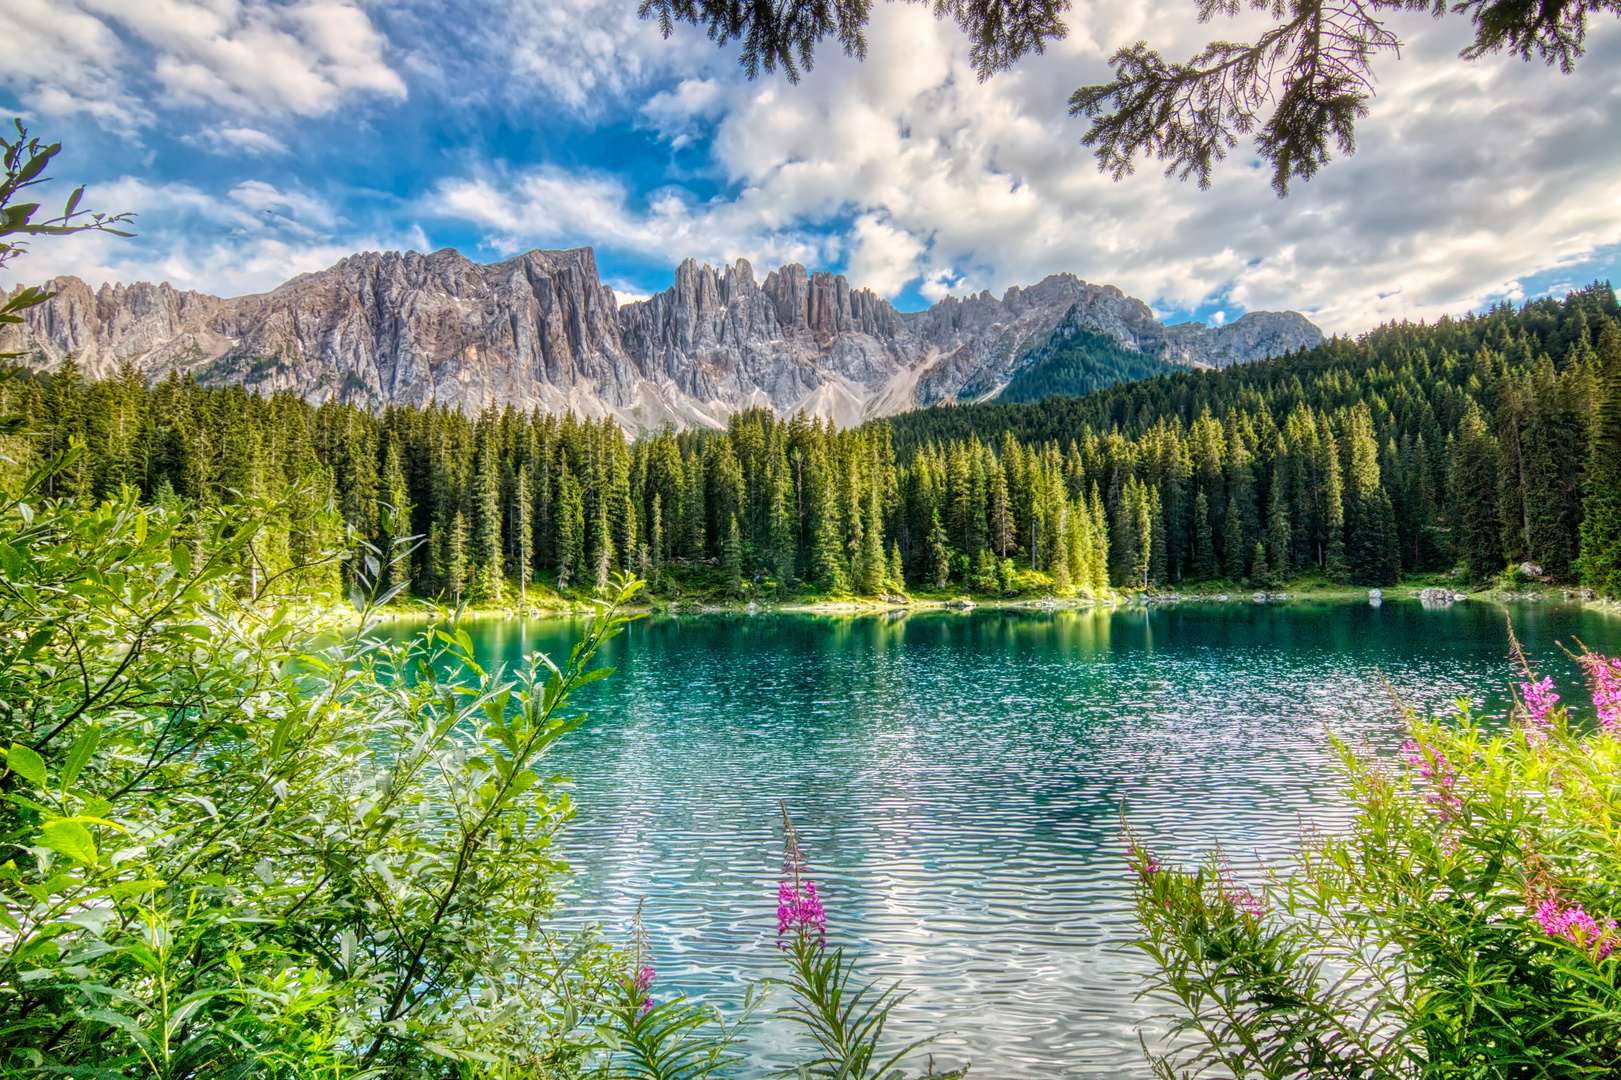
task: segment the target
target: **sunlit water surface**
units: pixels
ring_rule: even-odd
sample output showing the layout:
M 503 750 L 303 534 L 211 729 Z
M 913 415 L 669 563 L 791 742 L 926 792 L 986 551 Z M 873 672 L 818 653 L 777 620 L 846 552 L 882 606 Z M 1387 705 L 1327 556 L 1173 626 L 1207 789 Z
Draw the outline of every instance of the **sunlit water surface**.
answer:
M 970 1060 L 975 1077 L 1147 1076 L 1136 1027 L 1153 1009 L 1134 1000 L 1145 961 L 1134 949 L 1121 831 L 1122 817 L 1164 858 L 1193 860 L 1219 842 L 1242 872 L 1288 853 L 1305 824 L 1331 828 L 1344 820 L 1327 732 L 1387 753 L 1401 741 L 1391 691 L 1424 710 L 1466 695 L 1500 712 L 1509 679 L 1504 614 L 1534 657 L 1576 697 L 1577 675 L 1555 641 L 1621 653 L 1621 620 L 1559 604 L 1505 608 L 1475 601 L 1430 611 L 1413 602 L 1388 602 L 1378 609 L 1364 604 L 1206 605 L 1077 613 L 999 610 L 836 619 L 793 615 L 663 617 L 639 622 L 607 651 L 620 673 L 590 690 L 591 718 L 551 760 L 576 782 L 580 814 L 564 845 L 574 872 L 565 911 L 622 938 L 640 903 L 662 993 L 682 990 L 732 1004 L 749 981 L 782 974 L 775 943 L 775 886 L 781 861 L 780 799 L 792 814 L 826 903 L 831 939 L 857 947 L 869 977 L 902 980 L 913 993 L 896 1015 L 899 1038 L 946 1032 L 931 1048 L 940 1066 Z M 562 659 L 579 622 L 486 620 L 469 623 L 481 657 L 510 660 L 537 648 Z M 788 1049 L 779 1025 L 753 1042 L 759 1073 Z

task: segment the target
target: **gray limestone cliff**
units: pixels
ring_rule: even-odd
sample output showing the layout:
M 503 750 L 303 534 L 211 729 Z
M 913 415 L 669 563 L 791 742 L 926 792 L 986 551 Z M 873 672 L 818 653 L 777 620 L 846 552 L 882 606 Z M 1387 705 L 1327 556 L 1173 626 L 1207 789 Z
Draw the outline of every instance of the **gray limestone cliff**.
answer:
M 260 393 L 289 392 L 314 402 L 336 399 L 370 407 L 437 402 L 470 411 L 505 405 L 615 419 L 630 429 L 723 425 L 731 412 L 750 407 L 808 413 L 845 425 L 934 403 L 996 394 L 1037 346 L 1082 328 L 1111 335 L 1125 347 L 1178 364 L 1213 368 L 1319 344 L 1323 334 L 1299 313 L 1254 312 L 1222 327 L 1161 325 L 1142 301 L 1064 273 L 1003 294 L 948 297 L 923 312 L 901 313 L 882 298 L 835 275 L 788 264 L 758 280 L 746 260 L 720 270 L 688 259 L 677 268 L 673 287 L 644 301 L 622 304 L 599 279 L 591 248 L 566 251 L 534 251 L 496 264 L 477 264 L 455 251 L 356 254 L 323 271 L 298 276 L 270 292 L 227 299 L 145 283 L 91 288 L 76 277 L 53 280 L 54 298 L 28 312 L 23 325 L 0 327 L 0 351 L 25 352 L 29 366 L 50 371 L 70 353 L 91 378 L 107 377 L 127 362 L 154 380 L 176 369 L 208 385 L 239 384 Z

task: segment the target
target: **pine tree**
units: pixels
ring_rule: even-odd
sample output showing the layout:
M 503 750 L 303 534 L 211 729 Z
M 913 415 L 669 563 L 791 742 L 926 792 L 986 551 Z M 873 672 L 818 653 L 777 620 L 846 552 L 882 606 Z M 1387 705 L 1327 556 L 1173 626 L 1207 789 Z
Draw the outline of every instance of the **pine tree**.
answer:
M 1350 572 L 1346 557 L 1344 499 L 1337 444 L 1326 422 L 1322 420 L 1320 445 L 1323 462 L 1324 486 L 1323 490 L 1324 510 L 1323 516 L 1326 532 L 1326 548 L 1321 557 L 1324 568 L 1330 580 L 1339 583 L 1349 582 Z
M 735 597 L 741 595 L 742 553 L 741 533 L 735 512 L 728 519 L 722 547 L 722 569 L 727 595 Z
M 527 463 L 519 467 L 515 481 L 515 492 L 517 565 L 521 601 L 526 601 L 527 585 L 531 575 L 533 555 L 533 530 L 532 509 L 533 503 Z
M 1448 518 L 1454 555 L 1474 580 L 1486 580 L 1500 572 L 1505 566 L 1495 504 L 1497 448 L 1495 439 L 1489 434 L 1480 410 L 1471 402 L 1452 441 L 1448 485 Z
M 840 531 L 835 508 L 830 502 L 817 507 L 815 532 L 810 562 L 812 578 L 818 588 L 824 592 L 834 594 L 842 593 L 848 590 L 848 579 L 839 537 Z
M 613 552 L 612 531 L 606 500 L 599 500 L 594 535 L 596 539 L 596 550 L 594 562 L 594 583 L 596 592 L 600 595 L 606 592 L 609 583 Z
M 1170 572 L 1168 534 L 1163 504 L 1158 488 L 1150 488 L 1151 533 L 1150 538 L 1151 550 L 1148 580 L 1151 585 L 1160 586 L 1168 585 Z
M 988 512 L 989 542 L 1000 558 L 1006 558 L 1010 547 L 1016 546 L 1015 524 L 1006 472 L 998 465 L 992 469 L 989 478 L 989 503 Z
M 567 589 L 582 570 L 582 535 L 584 531 L 584 509 L 580 485 L 568 471 L 564 462 L 559 479 L 555 534 L 555 550 L 557 561 L 557 586 L 560 590 Z
M 890 584 L 898 591 L 904 593 L 906 586 L 903 563 L 898 541 L 892 543 L 889 556 L 888 575 Z
M 1122 489 L 1111 538 L 1111 583 L 1116 587 L 1134 591 L 1146 588 L 1149 568 L 1152 558 L 1152 511 L 1147 489 L 1133 476 Z
M 878 489 L 875 484 L 870 491 L 868 502 L 867 521 L 863 536 L 856 587 L 857 591 L 864 595 L 876 595 L 881 592 L 887 569 L 887 563 L 883 545 L 882 518 Z
M 1587 492 L 1580 534 L 1581 545 L 1580 568 L 1582 582 L 1604 597 L 1621 598 L 1621 329 L 1614 320 L 1607 320 L 1599 335 L 1597 346 L 1600 386 L 1593 412 L 1594 421 L 1587 464 Z
M 1264 542 L 1257 540 L 1254 545 L 1251 557 L 1248 579 L 1253 585 L 1264 586 L 1271 584 L 1272 575 Z
M 1215 552 L 1213 531 L 1209 513 L 1208 500 L 1204 491 L 1200 490 L 1195 497 L 1194 510 L 1194 540 L 1195 546 L 1192 573 L 1196 580 L 1207 581 L 1215 579 L 1219 572 Z
M 454 515 L 446 541 L 445 566 L 445 582 L 453 603 L 459 605 L 467 582 L 467 532 L 465 520 L 459 509 Z
M 492 441 L 494 432 L 489 425 L 485 425 L 477 452 L 472 495 L 473 499 L 474 523 L 472 558 L 476 568 L 469 590 L 476 599 L 483 601 L 500 601 L 503 582 L 499 466 Z
M 662 569 L 664 545 L 662 495 L 654 494 L 649 531 L 650 570 L 649 579 L 654 589 L 659 586 Z
M 950 578 L 951 553 L 946 532 L 941 522 L 938 510 L 933 513 L 931 528 L 927 540 L 930 557 L 931 576 L 936 589 L 943 589 L 948 585 Z
M 1245 575 L 1247 552 L 1245 548 L 1241 514 L 1237 499 L 1230 497 L 1226 514 L 1223 550 L 1223 569 L 1225 578 L 1233 583 L 1241 582 Z
M 1280 583 L 1290 579 L 1291 565 L 1288 553 L 1291 541 L 1291 529 L 1282 498 L 1275 497 L 1272 502 L 1268 517 L 1266 545 L 1270 559 L 1270 571 L 1273 580 Z
M 1345 483 L 1345 532 L 1346 558 L 1350 581 L 1355 584 L 1375 586 L 1393 584 L 1398 579 L 1400 563 L 1393 507 L 1388 493 L 1383 486 L 1370 409 L 1365 401 L 1359 401 L 1351 411 L 1347 434 L 1349 462 Z

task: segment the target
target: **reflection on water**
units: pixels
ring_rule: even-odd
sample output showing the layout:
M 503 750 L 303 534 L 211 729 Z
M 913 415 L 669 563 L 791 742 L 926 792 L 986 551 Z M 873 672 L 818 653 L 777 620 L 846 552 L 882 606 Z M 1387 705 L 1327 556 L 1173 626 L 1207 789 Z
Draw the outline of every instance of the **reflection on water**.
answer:
M 1192 859 L 1218 841 L 1242 868 L 1284 853 L 1304 821 L 1332 826 L 1345 812 L 1335 795 L 1325 731 L 1387 750 L 1400 739 L 1389 687 L 1414 704 L 1438 708 L 1466 693 L 1499 710 L 1509 677 L 1503 608 L 1475 601 L 1429 612 L 1416 603 L 1388 602 L 1378 609 L 1363 605 L 1211 606 L 1088 612 L 979 611 L 836 619 L 786 615 L 659 618 L 638 623 L 609 649 L 621 674 L 590 690 L 593 717 L 552 760 L 577 782 L 581 813 L 564 846 L 577 874 L 567 901 L 570 914 L 621 934 L 641 901 L 663 987 L 739 998 L 746 981 L 778 973 L 773 938 L 782 799 L 794 817 L 822 888 L 833 938 L 860 945 L 870 977 L 904 979 L 914 994 L 898 1015 L 901 1036 L 950 1029 L 933 1048 L 938 1063 L 972 1058 L 974 1075 L 988 1077 L 1147 1076 L 1133 1026 L 1150 1008 L 1133 1000 L 1143 962 L 1128 946 L 1132 930 L 1119 834 L 1122 813 L 1163 857 Z M 1578 636 L 1596 649 L 1621 652 L 1621 622 L 1564 605 L 1514 608 L 1515 631 L 1546 670 L 1574 689 L 1575 669 L 1553 644 Z M 481 655 L 511 659 L 532 648 L 563 655 L 579 624 L 556 621 L 470 623 Z

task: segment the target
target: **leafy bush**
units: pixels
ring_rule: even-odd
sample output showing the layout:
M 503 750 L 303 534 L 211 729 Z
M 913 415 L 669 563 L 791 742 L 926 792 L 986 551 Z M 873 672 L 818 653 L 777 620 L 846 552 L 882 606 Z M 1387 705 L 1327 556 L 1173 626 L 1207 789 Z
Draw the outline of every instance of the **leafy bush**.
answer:
M 1614 953 L 1621 905 L 1621 663 L 1583 650 L 1578 658 L 1589 678 L 1598 724 L 1591 729 L 1560 702 L 1552 681 L 1525 670 L 1510 726 L 1488 723 L 1461 700 L 1451 720 L 1433 723 L 1408 712 L 1409 740 L 1395 759 L 1370 756 L 1336 743 L 1356 815 L 1344 835 L 1310 837 L 1290 865 L 1250 891 L 1218 855 L 1193 871 L 1167 868 L 1134 841 L 1131 853 L 1142 947 L 1157 969 L 1145 993 L 1169 1007 L 1170 1047 L 1150 1057 L 1159 1076 L 1366 1077 L 1606 1077 L 1621 1074 L 1621 956 Z
M 511 672 L 479 668 L 468 635 L 452 623 L 401 647 L 368 635 L 384 553 L 363 551 L 351 598 L 361 618 L 346 626 L 307 603 L 307 582 L 329 579 L 337 549 L 275 571 L 261 564 L 254 544 L 287 505 L 263 500 L 197 515 L 140 506 L 131 492 L 98 505 L 38 499 L 43 471 L 0 500 L 0 739 L 6 750 L 0 829 L 7 860 L 0 868 L 0 1067 L 16 1071 L 171 1077 L 228 1076 L 444 1075 L 450 1063 L 509 1062 L 537 1076 L 570 1071 L 589 1045 L 572 1023 L 606 994 L 617 962 L 599 942 L 556 935 L 545 923 L 560 869 L 549 843 L 574 809 L 536 770 L 547 749 L 584 719 L 568 709 L 571 693 L 610 671 L 591 667 L 597 648 L 622 630 L 625 618 L 609 604 L 560 668 L 535 655 Z
M 713 1006 L 679 997 L 656 1003 L 646 946 L 614 951 L 593 933 L 559 934 L 549 922 L 562 865 L 551 846 L 575 808 L 539 771 L 546 750 L 584 721 L 570 696 L 612 669 L 592 666 L 599 647 L 622 631 L 640 582 L 621 581 L 562 664 L 531 654 L 512 671 L 482 669 L 455 618 L 400 646 L 372 633 L 374 609 L 406 584 L 390 571 L 413 541 L 346 560 L 343 532 L 330 505 L 313 509 L 338 546 L 267 561 L 263 538 L 307 493 L 195 513 L 140 505 L 132 490 L 100 504 L 38 497 L 50 471 L 71 465 L 71 452 L 0 498 L 0 844 L 0 1070 L 9 1075 L 200 1077 L 631 1077 L 670 1080 L 737 1074 L 740 1034 L 766 995 L 751 987 L 739 1019 L 726 1024 Z M 890 1080 L 907 1049 L 879 1053 L 885 1022 L 900 995 L 852 983 L 853 961 L 823 941 L 797 929 L 786 951 L 793 1001 L 786 1011 L 815 1037 L 802 1075 Z M 343 619 L 316 588 L 347 560 L 355 615 Z

